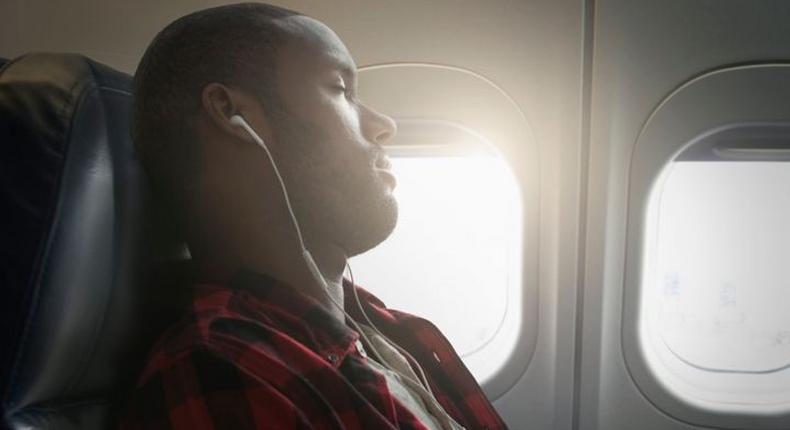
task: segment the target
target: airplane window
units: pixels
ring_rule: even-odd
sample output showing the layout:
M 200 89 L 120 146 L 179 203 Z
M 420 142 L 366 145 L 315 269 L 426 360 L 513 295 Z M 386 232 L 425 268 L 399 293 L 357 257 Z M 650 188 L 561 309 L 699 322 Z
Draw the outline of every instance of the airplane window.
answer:
M 790 194 L 787 189 L 790 179 L 790 164 L 785 162 L 723 161 L 683 161 L 672 163 L 665 172 L 652 198 L 649 214 L 646 286 L 643 308 L 644 347 L 669 379 L 679 379 L 698 392 L 700 398 L 723 402 L 764 404 L 790 400 L 790 302 Z
M 495 337 L 516 335 L 502 333 L 519 324 L 504 324 L 520 317 L 517 294 L 519 268 L 520 210 L 519 194 L 515 180 L 505 162 L 495 155 L 478 154 L 467 156 L 393 156 L 393 168 L 398 180 L 395 193 L 399 203 L 399 222 L 391 237 L 378 247 L 353 259 L 351 263 L 356 282 L 375 293 L 391 308 L 402 310 L 428 318 L 443 331 L 477 379 L 482 382 L 494 374 L 508 358 L 509 348 L 489 347 Z

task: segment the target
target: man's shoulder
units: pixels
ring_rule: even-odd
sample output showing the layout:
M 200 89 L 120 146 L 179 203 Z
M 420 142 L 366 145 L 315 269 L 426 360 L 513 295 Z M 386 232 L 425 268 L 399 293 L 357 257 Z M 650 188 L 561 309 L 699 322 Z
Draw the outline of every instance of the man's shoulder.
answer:
M 160 336 L 149 353 L 146 366 L 138 382 L 141 384 L 159 371 L 188 362 L 196 355 L 211 355 L 234 365 L 244 361 L 243 356 L 255 356 L 257 360 L 272 361 L 281 361 L 283 350 L 280 344 L 274 345 L 283 334 L 266 318 L 259 315 L 252 316 L 238 309 L 232 304 L 237 299 L 232 291 L 225 288 L 202 287 L 196 288 L 192 304 L 178 320 L 167 328 Z

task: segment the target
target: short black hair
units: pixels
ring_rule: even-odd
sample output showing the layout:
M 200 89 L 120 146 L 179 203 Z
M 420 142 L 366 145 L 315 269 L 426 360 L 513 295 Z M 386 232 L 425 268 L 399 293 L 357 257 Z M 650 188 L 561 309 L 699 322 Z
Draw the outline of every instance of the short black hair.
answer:
M 248 91 L 265 101 L 264 108 L 273 109 L 280 105 L 275 88 L 274 64 L 275 51 L 284 35 L 272 21 L 278 19 L 302 14 L 290 10 L 262 3 L 241 3 L 201 10 L 179 18 L 159 32 L 145 51 L 134 76 L 133 91 L 132 137 L 143 164 L 154 185 L 156 195 L 181 218 L 187 202 L 190 180 L 196 172 L 197 139 L 194 120 L 200 108 L 202 90 L 208 83 L 215 82 Z

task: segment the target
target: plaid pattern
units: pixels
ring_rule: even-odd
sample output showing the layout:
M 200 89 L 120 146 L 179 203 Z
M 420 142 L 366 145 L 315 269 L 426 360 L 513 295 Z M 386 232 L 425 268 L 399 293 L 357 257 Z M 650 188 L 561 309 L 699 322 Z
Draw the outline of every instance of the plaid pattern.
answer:
M 136 388 L 130 395 L 121 429 L 361 429 L 427 429 L 390 394 L 383 376 L 371 369 L 356 349 L 357 333 L 325 311 L 316 301 L 267 276 L 244 271 L 236 276 L 229 286 L 201 284 L 195 286 L 193 304 L 188 316 L 167 330 L 155 346 Z M 407 314 L 387 309 L 382 302 L 367 292 L 346 282 L 344 286 L 347 311 L 357 320 L 363 320 L 350 288 L 356 288 L 367 314 L 384 334 L 409 351 L 422 366 L 438 400 L 452 417 L 468 429 L 502 429 L 506 427 L 448 342 L 430 322 Z

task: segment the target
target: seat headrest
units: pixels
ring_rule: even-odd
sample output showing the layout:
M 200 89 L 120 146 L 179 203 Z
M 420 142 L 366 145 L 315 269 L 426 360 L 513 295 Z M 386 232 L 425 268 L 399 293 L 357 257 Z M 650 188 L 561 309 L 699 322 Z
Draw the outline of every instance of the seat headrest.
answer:
M 184 260 L 184 244 L 168 234 L 166 218 L 158 212 L 130 139 L 131 77 L 81 56 L 65 54 L 30 54 L 11 61 L 0 69 L 0 279 L 2 283 L 0 306 L 0 384 L 5 425 L 22 428 L 75 428 L 100 428 L 111 420 L 113 403 L 133 378 L 154 335 L 167 321 L 171 297 L 175 302 L 179 292 L 166 290 L 153 292 L 162 283 L 153 283 L 146 277 L 161 267 L 160 263 Z

